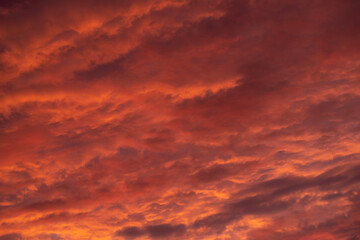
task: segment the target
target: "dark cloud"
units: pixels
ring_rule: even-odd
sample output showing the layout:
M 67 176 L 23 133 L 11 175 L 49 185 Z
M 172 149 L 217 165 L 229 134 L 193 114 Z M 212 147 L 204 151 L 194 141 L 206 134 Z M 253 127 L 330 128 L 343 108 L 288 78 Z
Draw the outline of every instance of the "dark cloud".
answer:
M 67 202 L 63 199 L 53 199 L 55 200 L 42 201 L 31 203 L 27 205 L 24 206 L 25 209 L 39 211 L 48 209 L 52 209 L 64 206 L 66 203 Z
M 166 224 L 160 224 L 158 225 L 149 225 L 145 227 L 146 231 L 149 235 L 150 237 L 155 238 L 162 238 L 167 237 L 173 235 L 182 235 L 184 234 L 186 230 L 186 226 L 183 224 L 176 225 Z
M 246 171 L 256 167 L 258 163 L 259 162 L 246 162 L 248 163 L 238 164 L 221 164 L 223 165 L 218 164 L 202 169 L 201 169 L 192 175 L 190 176 L 192 181 L 201 183 L 205 182 L 206 183 L 211 182 L 218 181 L 231 176 L 236 175 L 242 172 L 246 172 Z
M 134 227 L 126 227 L 116 232 L 115 235 L 120 236 L 124 236 L 122 237 L 128 238 L 130 239 L 139 237 L 145 234 L 144 230 L 140 229 L 142 228 Z
M 247 215 L 266 215 L 272 213 L 286 210 L 296 205 L 299 205 L 301 199 L 295 198 L 293 194 L 311 188 L 319 188 L 320 191 L 327 191 L 333 189 L 348 189 L 360 181 L 358 171 L 359 165 L 356 165 L 349 168 L 333 168 L 313 178 L 299 177 L 294 176 L 290 177 L 274 179 L 255 184 L 255 185 L 235 195 L 231 201 L 223 206 L 219 212 L 197 220 L 194 223 L 194 227 L 197 228 L 205 227 L 217 231 L 222 232 L 228 224 Z M 325 200 L 336 200 L 337 195 L 329 195 L 324 196 Z M 257 192 L 259 193 L 254 196 L 241 198 L 242 195 Z M 234 200 L 239 197 L 240 196 L 240 200 Z M 266 194 L 263 192 L 269 192 Z
M 147 235 L 153 239 L 160 238 L 165 238 L 169 237 L 173 235 L 179 236 L 183 235 L 186 231 L 186 226 L 183 224 L 174 225 L 170 224 L 160 224 L 156 225 L 148 225 L 143 228 L 133 227 L 126 227 L 118 231 L 117 231 L 115 235 L 120 236 L 122 236 L 130 239 L 139 237 L 146 234 Z
M 12 234 L 8 234 L 2 235 L 0 236 L 0 240 L 21 240 L 23 239 L 21 234 L 17 233 L 10 233 Z
M 43 240 L 63 240 L 64 238 L 62 236 L 58 234 L 53 233 L 51 234 L 41 234 L 36 236 L 38 239 Z
M 225 227 L 230 223 L 243 217 L 247 215 L 266 215 L 272 213 L 281 211 L 285 211 L 296 203 L 295 199 L 283 200 L 277 200 L 267 195 L 257 195 L 259 196 L 244 198 L 239 201 L 230 203 L 224 206 L 220 212 L 216 213 L 195 221 L 193 226 L 196 228 L 206 228 L 208 232 L 209 230 L 220 233 L 225 230 Z

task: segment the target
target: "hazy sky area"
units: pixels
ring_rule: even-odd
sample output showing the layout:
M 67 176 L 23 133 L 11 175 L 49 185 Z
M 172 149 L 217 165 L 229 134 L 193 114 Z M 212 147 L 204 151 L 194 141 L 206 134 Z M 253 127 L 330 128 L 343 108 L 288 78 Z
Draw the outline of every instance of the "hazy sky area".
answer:
M 360 0 L 87 0 L 0 0 L 0 240 L 313 240 L 360 240 Z

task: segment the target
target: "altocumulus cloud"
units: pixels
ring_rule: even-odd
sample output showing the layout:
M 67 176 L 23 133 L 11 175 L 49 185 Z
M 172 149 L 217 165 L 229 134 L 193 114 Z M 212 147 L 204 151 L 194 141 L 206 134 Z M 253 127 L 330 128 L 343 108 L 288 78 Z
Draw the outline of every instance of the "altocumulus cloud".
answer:
M 360 0 L 305 0 L 299 1 L 269 0 L 122 0 L 87 1 L 77 0 L 50 1 L 40 0 L 0 1 L 0 239 L 54 240 L 69 239 L 167 239 L 314 240 L 355 240 L 359 238 L 360 146 L 360 44 Z

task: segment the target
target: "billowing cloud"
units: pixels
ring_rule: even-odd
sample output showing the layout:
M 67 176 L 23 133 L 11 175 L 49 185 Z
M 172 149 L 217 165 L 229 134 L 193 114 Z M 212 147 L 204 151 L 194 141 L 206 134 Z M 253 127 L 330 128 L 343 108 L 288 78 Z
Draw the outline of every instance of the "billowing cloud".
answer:
M 286 1 L 282 0 L 196 0 L 74 1 L 17 0 L 0 2 L 0 223 L 0 239 L 58 240 L 65 239 L 204 239 L 275 240 L 298 239 L 359 240 L 360 147 L 360 63 L 359 0 Z

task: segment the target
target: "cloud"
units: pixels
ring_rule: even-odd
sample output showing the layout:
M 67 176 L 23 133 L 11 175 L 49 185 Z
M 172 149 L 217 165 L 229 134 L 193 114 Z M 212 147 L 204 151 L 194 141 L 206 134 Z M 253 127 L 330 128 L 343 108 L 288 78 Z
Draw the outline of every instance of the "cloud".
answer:
M 250 169 L 256 167 L 257 163 L 258 162 L 245 162 L 247 163 L 237 164 L 218 164 L 202 169 L 201 169 L 189 177 L 195 182 L 199 182 L 200 183 L 205 182 L 205 183 L 217 181 L 221 180 L 225 178 L 233 176 Z
M 48 240 L 62 240 L 64 239 L 61 235 L 53 233 L 51 234 L 41 234 L 36 236 L 36 238 L 40 239 L 43 240 L 41 239 Z
M 358 171 L 359 166 L 358 165 L 345 169 L 336 167 L 325 172 L 317 176 L 311 178 L 290 176 L 290 177 L 274 179 L 258 183 L 253 186 L 238 193 L 223 206 L 219 212 L 196 220 L 193 225 L 196 229 L 204 227 L 216 231 L 221 232 L 225 230 L 226 225 L 247 215 L 265 215 L 282 211 L 286 211 L 290 208 L 300 204 L 302 200 L 298 197 L 294 198 L 295 193 L 311 188 L 319 188 L 318 192 L 326 192 L 333 189 L 350 189 L 356 192 L 356 184 L 360 181 Z M 259 193 L 254 196 L 242 197 L 241 196 L 255 192 Z M 325 200 L 330 201 L 335 201 L 336 199 L 327 195 Z M 341 197 L 350 197 L 348 194 Z M 239 201 L 237 198 L 240 196 Z
M 359 2 L 355 0 L 286 1 L 282 0 L 191 0 L 79 1 L 16 0 L 0 2 L 0 76 L 0 236 L 31 239 L 110 239 L 114 238 L 137 239 L 336 239 L 345 240 L 358 238 L 359 151 L 360 129 L 358 107 L 360 103 L 359 38 Z
M 134 226 L 130 227 L 126 227 L 116 232 L 115 235 L 120 236 L 131 239 L 139 237 L 146 234 L 147 235 L 153 239 L 161 238 L 165 238 L 169 237 L 173 235 L 180 236 L 184 234 L 186 230 L 186 226 L 183 224 L 174 225 L 170 224 L 160 224 L 156 225 L 147 225 L 143 228 L 134 227 Z
M 128 238 L 130 239 L 139 237 L 145 234 L 145 232 L 141 229 L 137 227 L 126 227 L 116 232 L 115 235 L 120 236 L 124 236 L 122 237 Z
M 0 238 L 2 240 L 19 240 L 23 239 L 21 235 L 22 234 L 16 233 L 13 233 L 9 234 L 1 235 Z
M 176 225 L 166 224 L 161 224 L 157 225 L 152 225 L 146 226 L 146 231 L 149 235 L 150 237 L 155 238 L 162 238 L 167 237 L 171 235 L 183 235 L 186 230 L 186 226 L 183 224 Z

